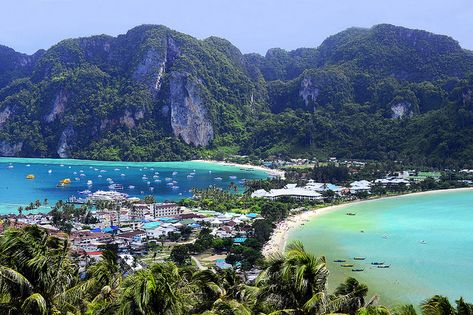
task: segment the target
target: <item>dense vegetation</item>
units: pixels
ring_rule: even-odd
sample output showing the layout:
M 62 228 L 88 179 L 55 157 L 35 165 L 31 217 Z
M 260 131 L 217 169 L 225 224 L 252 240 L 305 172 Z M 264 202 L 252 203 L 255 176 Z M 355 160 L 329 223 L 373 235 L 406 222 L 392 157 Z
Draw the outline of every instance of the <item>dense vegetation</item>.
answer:
M 280 49 L 270 49 L 265 56 L 254 54 L 243 55 L 228 41 L 213 37 L 201 41 L 161 26 L 143 25 L 117 37 L 103 36 L 66 40 L 46 50 L 29 57 L 0 46 L 0 154 L 15 156 L 67 156 L 77 158 L 116 160 L 177 160 L 203 156 L 221 158 L 234 154 L 244 154 L 252 157 L 285 156 L 337 157 L 377 160 L 400 160 L 419 165 L 462 167 L 473 164 L 473 76 L 473 53 L 461 48 L 457 42 L 449 37 L 388 25 L 377 25 L 370 29 L 350 29 L 330 37 L 317 48 L 306 48 L 288 52 Z M 195 134 L 198 129 L 211 140 L 197 145 L 181 135 L 183 129 Z M 204 123 L 194 116 L 188 117 L 184 113 L 201 111 Z M 176 96 L 182 88 L 185 101 Z
M 38 227 L 33 226 L 22 229 L 8 229 L 0 238 L 0 309 L 2 314 L 33 314 L 37 315 L 56 314 L 173 314 L 240 315 L 263 314 L 313 314 L 318 315 L 334 313 L 355 314 L 387 314 L 412 315 L 417 313 L 412 305 L 403 306 L 391 311 L 377 304 L 377 298 L 366 299 L 367 287 L 350 277 L 333 292 L 327 292 L 327 279 L 329 274 L 324 257 L 316 257 L 306 252 L 300 243 L 289 244 L 285 254 L 277 255 L 266 261 L 266 267 L 253 284 L 247 284 L 238 274 L 231 270 L 216 271 L 212 270 L 199 271 L 191 267 L 177 267 L 173 262 L 160 262 L 134 272 L 124 271 L 115 252 L 106 249 L 100 262 L 88 266 L 85 272 L 80 273 L 77 263 L 80 258 L 70 254 L 70 242 L 49 235 Z M 468 315 L 472 313 L 473 306 L 460 299 L 456 301 L 457 307 L 453 307 L 445 297 L 435 296 L 421 304 L 422 314 L 449 314 Z

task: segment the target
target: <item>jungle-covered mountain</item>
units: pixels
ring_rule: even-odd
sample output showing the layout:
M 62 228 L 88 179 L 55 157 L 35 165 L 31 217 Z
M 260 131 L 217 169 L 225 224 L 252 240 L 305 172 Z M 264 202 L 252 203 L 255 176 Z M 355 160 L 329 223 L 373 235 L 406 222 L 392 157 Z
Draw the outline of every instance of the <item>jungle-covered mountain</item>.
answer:
M 0 45 L 0 156 L 63 157 L 114 160 L 180 160 L 211 154 L 244 154 L 258 157 L 279 156 L 306 156 L 408 161 L 417 164 L 440 166 L 466 166 L 473 163 L 473 52 L 464 49 L 452 38 L 423 31 L 383 24 L 368 28 L 352 28 L 327 38 L 318 48 L 302 48 L 291 51 L 271 49 L 263 56 L 256 54 L 243 54 L 227 40 L 215 37 L 200 40 L 162 26 L 142 25 L 116 37 L 104 35 L 64 40 L 47 50 L 42 50 L 30 56 Z

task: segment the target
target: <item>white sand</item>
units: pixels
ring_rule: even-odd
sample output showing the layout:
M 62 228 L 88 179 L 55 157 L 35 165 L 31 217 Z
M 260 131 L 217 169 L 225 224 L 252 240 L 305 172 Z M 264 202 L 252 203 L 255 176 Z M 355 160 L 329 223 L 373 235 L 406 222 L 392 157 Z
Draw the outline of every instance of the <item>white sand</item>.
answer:
M 284 251 L 289 235 L 290 230 L 298 227 L 316 216 L 337 210 L 350 204 L 362 202 L 368 202 L 381 199 L 403 197 L 415 195 L 422 195 L 433 194 L 450 191 L 473 190 L 473 187 L 463 188 L 431 191 L 410 193 L 401 195 L 391 196 L 366 200 L 357 200 L 336 205 L 307 211 L 302 213 L 291 216 L 278 223 L 272 234 L 270 239 L 264 246 L 261 253 L 266 257 L 276 253 L 281 253 Z
M 258 170 L 266 172 L 271 175 L 279 177 L 283 179 L 285 178 L 285 172 L 281 170 L 276 169 L 272 169 L 264 166 L 259 166 L 248 164 L 241 164 L 228 162 L 211 160 L 192 160 L 192 162 L 202 162 L 207 163 L 224 165 L 228 166 L 232 166 L 242 168 Z

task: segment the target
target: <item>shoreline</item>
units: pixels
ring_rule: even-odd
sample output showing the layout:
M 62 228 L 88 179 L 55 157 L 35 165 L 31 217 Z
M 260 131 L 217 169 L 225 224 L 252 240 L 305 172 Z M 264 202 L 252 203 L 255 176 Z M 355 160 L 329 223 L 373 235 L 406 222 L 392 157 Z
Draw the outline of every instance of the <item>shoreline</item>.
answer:
M 214 160 L 207 160 L 202 159 L 198 160 L 191 160 L 191 162 L 198 162 L 203 163 L 216 164 L 226 166 L 230 166 L 248 169 L 263 171 L 269 174 L 269 175 L 273 175 L 282 178 L 280 179 L 285 179 L 285 171 L 284 171 L 277 169 L 272 169 L 264 166 L 260 166 L 249 164 L 242 164 L 231 162 L 220 161 Z
M 376 197 L 365 200 L 357 200 L 341 203 L 341 204 L 323 207 L 317 209 L 305 211 L 305 212 L 289 216 L 285 219 L 277 224 L 270 238 L 263 247 L 261 252 L 264 257 L 268 257 L 274 254 L 284 252 L 291 230 L 294 230 L 315 217 L 321 215 L 336 211 L 343 207 L 350 205 L 384 199 L 406 197 L 417 195 L 421 195 L 436 194 L 444 192 L 463 191 L 468 191 L 473 190 L 473 187 L 465 187 L 463 188 L 459 188 L 435 190 L 409 193 L 382 197 Z

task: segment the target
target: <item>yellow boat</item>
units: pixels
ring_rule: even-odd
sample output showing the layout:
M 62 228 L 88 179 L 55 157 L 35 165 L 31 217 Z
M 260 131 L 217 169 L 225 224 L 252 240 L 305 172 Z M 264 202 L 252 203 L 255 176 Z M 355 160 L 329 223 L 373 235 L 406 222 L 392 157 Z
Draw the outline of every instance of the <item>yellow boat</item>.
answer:
M 32 174 L 28 174 L 26 177 L 26 179 L 33 180 L 35 179 L 35 176 Z
M 341 267 L 352 267 L 355 265 L 351 264 L 341 264 Z
M 71 184 L 71 180 L 68 178 L 61 180 L 60 183 L 61 186 Z

